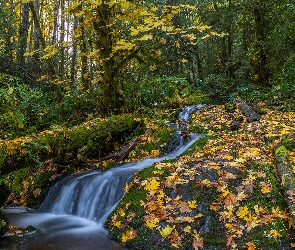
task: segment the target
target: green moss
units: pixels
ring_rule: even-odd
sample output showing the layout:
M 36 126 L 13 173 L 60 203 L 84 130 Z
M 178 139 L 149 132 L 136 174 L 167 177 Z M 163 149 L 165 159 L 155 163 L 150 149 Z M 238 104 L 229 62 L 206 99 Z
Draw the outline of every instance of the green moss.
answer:
M 286 149 L 290 151 L 294 151 L 295 149 L 295 143 L 293 139 L 291 138 L 286 138 L 284 139 L 283 139 L 282 143 L 286 148 Z
M 66 153 L 70 153 L 77 157 L 80 149 L 84 148 L 83 153 L 83 157 L 91 158 L 99 156 L 102 157 L 108 154 L 114 148 L 107 148 L 115 141 L 124 141 L 126 135 L 132 133 L 134 129 L 138 127 L 140 123 L 135 115 L 124 115 L 122 116 L 112 116 L 105 120 L 98 119 L 93 120 L 72 128 L 57 128 L 49 131 L 45 131 L 39 134 L 26 139 L 26 141 L 22 145 L 15 149 L 16 153 L 9 155 L 4 145 L 0 150 L 0 173 L 5 174 L 13 171 L 14 170 L 30 166 L 41 165 L 43 160 L 48 160 L 49 156 L 54 157 L 58 160 L 63 161 Z
M 284 145 L 281 146 L 275 149 L 275 155 L 277 156 L 288 157 L 289 155 L 289 153 L 287 149 Z

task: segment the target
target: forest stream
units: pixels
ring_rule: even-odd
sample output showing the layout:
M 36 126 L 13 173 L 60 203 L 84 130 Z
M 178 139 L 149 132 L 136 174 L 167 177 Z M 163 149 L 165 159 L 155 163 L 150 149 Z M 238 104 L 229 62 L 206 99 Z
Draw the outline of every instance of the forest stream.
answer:
M 18 236 L 6 236 L 0 239 L 0 250 L 40 250 L 44 249 L 48 250 L 53 249 L 91 250 L 126 249 L 124 246 L 108 238 L 108 233 L 104 226 L 106 219 L 116 206 L 124 194 L 123 187 L 131 180 L 134 173 L 141 169 L 166 159 L 173 159 L 185 152 L 194 142 L 204 135 L 191 133 L 190 139 L 182 142 L 174 151 L 158 158 L 152 159 L 146 159 L 138 162 L 126 163 L 104 172 L 93 171 L 80 173 L 67 177 L 53 186 L 49 192 L 47 197 L 41 206 L 37 211 L 24 208 L 10 208 L 4 209 L 12 225 L 20 226 L 24 228 L 31 225 L 39 229 L 36 233 L 22 237 Z M 182 109 L 179 116 L 188 122 L 190 113 L 203 106 L 190 106 Z

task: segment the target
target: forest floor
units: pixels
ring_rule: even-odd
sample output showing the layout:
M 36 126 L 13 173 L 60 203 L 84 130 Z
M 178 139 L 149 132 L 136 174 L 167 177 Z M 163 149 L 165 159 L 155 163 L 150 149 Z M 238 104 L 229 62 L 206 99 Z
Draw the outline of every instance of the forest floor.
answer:
M 205 249 L 209 250 L 220 249 L 261 249 L 281 250 L 295 249 L 294 217 L 289 206 L 295 203 L 295 190 L 284 190 L 285 182 L 279 175 L 277 159 L 275 153 L 277 145 L 284 145 L 284 154 L 290 167 L 295 170 L 295 112 L 280 110 L 267 106 L 259 110 L 262 119 L 249 123 L 244 116 L 239 128 L 233 131 L 230 126 L 234 119 L 243 116 L 238 109 L 229 109 L 224 105 L 208 105 L 194 113 L 191 117 L 189 127 L 192 132 L 206 135 L 197 141 L 182 155 L 175 159 L 156 163 L 136 173 L 133 180 L 125 187 L 125 195 L 115 210 L 109 217 L 106 225 L 111 237 L 126 245 L 148 250 L 159 249 Z M 137 135 L 137 146 L 123 162 L 143 160 L 145 158 L 155 158 L 164 153 L 165 145 L 172 131 L 163 123 L 177 111 L 162 111 L 157 119 L 141 118 L 133 118 L 144 123 L 146 131 Z M 20 170 L 18 175 L 13 175 L 15 182 L 19 182 L 20 195 L 16 204 L 22 205 L 27 203 L 27 196 L 29 187 L 35 201 L 42 189 L 37 187 L 37 178 L 42 176 L 53 183 L 61 175 L 56 164 L 50 161 L 33 175 L 25 170 Z M 115 163 L 111 160 L 105 161 L 90 161 L 87 163 L 107 169 Z M 31 179 L 36 181 L 30 188 Z M 21 181 L 24 176 L 30 181 Z M 120 145 L 113 145 L 119 151 Z M 72 171 L 86 170 L 80 168 Z
M 294 190 L 289 190 L 288 197 L 284 191 L 284 185 L 278 173 L 274 150 L 277 145 L 283 145 L 289 165 L 295 170 L 295 152 L 294 148 L 295 130 L 295 112 L 281 111 L 265 107 L 261 111 L 261 120 L 249 123 L 244 119 L 239 129 L 232 131 L 230 125 L 233 119 L 242 115 L 238 109 L 228 112 L 223 104 L 205 107 L 192 115 L 190 123 L 190 131 L 207 135 L 195 143 L 186 153 L 174 160 L 155 164 L 138 172 L 131 183 L 125 187 L 126 194 L 110 217 L 107 224 L 110 231 L 110 236 L 122 242 L 128 246 L 133 246 L 143 249 L 244 249 L 295 249 L 294 219 L 291 215 L 288 205 L 294 203 Z

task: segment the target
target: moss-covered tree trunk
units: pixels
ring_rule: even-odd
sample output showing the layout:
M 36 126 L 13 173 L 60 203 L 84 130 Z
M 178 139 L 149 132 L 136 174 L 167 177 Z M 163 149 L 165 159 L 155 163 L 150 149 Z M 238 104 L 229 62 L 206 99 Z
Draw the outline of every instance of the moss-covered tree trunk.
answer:
M 100 55 L 101 75 L 100 86 L 103 92 L 103 96 L 101 100 L 101 111 L 103 115 L 106 115 L 110 110 L 114 111 L 120 107 L 118 87 L 118 82 L 116 78 L 116 74 L 115 59 L 113 55 L 113 46 L 114 36 L 112 30 L 111 31 L 115 16 L 115 5 L 111 6 L 107 3 L 103 3 L 98 6 L 96 10 L 96 21 L 93 22 L 93 26 L 98 38 L 96 42 L 99 48 L 101 48 Z

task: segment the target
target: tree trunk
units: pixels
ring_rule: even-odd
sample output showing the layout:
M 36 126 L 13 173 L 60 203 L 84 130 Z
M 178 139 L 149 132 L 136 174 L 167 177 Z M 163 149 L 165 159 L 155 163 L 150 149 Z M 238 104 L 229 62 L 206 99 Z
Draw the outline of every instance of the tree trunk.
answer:
M 72 36 L 73 42 L 73 48 L 71 58 L 72 58 L 71 63 L 71 69 L 70 76 L 72 84 L 74 84 L 76 82 L 77 70 L 76 71 L 75 67 L 77 63 L 77 39 L 73 39 L 73 37 Z M 74 19 L 74 21 L 73 28 L 75 32 L 78 27 L 79 18 L 75 16 Z
M 19 42 L 18 59 L 18 63 L 21 68 L 25 68 L 25 58 L 24 54 L 26 53 L 28 36 L 29 26 L 29 11 L 30 7 L 29 3 L 22 3 L 21 6 L 21 16 L 19 32 Z
M 63 45 L 65 38 L 65 24 L 64 9 L 65 5 L 64 0 L 61 0 L 60 3 L 61 15 L 60 22 L 61 26 L 60 27 L 60 38 L 59 42 L 60 48 L 60 55 L 59 72 L 59 78 L 60 80 L 64 80 L 65 78 L 65 49 Z
M 115 6 L 110 6 L 107 4 L 100 4 L 97 8 L 97 19 L 93 22 L 93 26 L 98 38 L 97 42 L 100 49 L 101 47 L 101 51 L 100 55 L 101 59 L 100 61 L 102 74 L 101 75 L 102 79 L 100 82 L 100 86 L 103 91 L 103 96 L 101 101 L 102 105 L 101 109 L 103 115 L 106 115 L 111 110 L 116 112 L 116 110 L 120 105 L 118 97 L 117 80 L 115 76 L 116 75 L 115 68 L 115 61 L 112 55 L 113 49 L 113 41 L 114 39 L 111 27 L 114 17 L 114 10 Z
M 256 42 L 256 48 L 258 52 L 258 57 L 255 63 L 254 64 L 254 68 L 255 78 L 258 85 L 265 86 L 271 86 L 270 79 L 270 70 L 267 63 L 266 40 L 266 35 L 268 28 L 268 22 L 270 22 L 266 19 L 265 12 L 267 7 L 265 2 L 263 1 L 257 1 L 254 6 L 253 13 L 255 22 Z
M 57 101 L 59 104 L 62 100 L 62 94 L 61 90 L 60 85 L 55 83 L 57 77 L 54 65 L 50 56 L 47 60 L 47 62 L 49 70 L 52 83 L 55 89 Z M 46 48 L 46 42 L 42 32 L 41 24 L 39 20 L 37 12 L 35 6 L 33 2 L 29 2 L 29 4 L 32 14 L 32 16 L 39 34 L 39 37 L 42 49 L 45 50 Z

